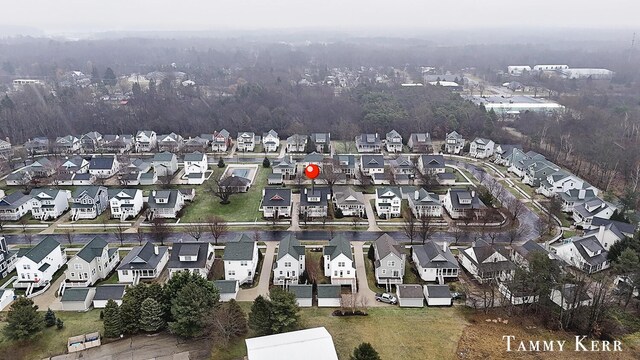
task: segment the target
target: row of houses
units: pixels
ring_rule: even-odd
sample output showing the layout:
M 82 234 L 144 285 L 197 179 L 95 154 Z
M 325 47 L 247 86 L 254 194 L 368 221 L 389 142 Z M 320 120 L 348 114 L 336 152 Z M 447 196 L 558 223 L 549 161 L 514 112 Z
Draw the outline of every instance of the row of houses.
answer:
M 414 217 L 419 219 L 425 217 L 441 217 L 443 213 L 443 207 L 452 219 L 473 218 L 479 218 L 487 208 L 474 190 L 466 189 L 449 189 L 445 195 L 440 196 L 434 193 L 428 191 L 423 188 L 410 186 L 400 187 L 388 187 L 376 188 L 375 210 L 379 217 L 385 219 L 402 217 L 402 200 L 407 200 L 410 209 Z

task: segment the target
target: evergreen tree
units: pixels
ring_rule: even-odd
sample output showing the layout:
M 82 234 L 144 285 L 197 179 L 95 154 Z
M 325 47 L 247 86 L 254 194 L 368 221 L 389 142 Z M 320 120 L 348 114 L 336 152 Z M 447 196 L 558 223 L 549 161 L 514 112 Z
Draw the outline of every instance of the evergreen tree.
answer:
M 56 317 L 54 312 L 50 309 L 48 309 L 46 313 L 44 319 L 46 328 L 47 327 L 51 327 L 55 325 L 56 323 Z
M 258 336 L 270 335 L 272 332 L 270 325 L 271 321 L 271 302 L 263 297 L 264 296 L 260 295 L 254 300 L 249 317 L 249 326 L 256 334 Z
M 219 168 L 223 168 L 225 167 L 225 163 L 222 157 L 220 157 L 217 165 Z
M 176 297 L 172 299 L 171 313 L 173 321 L 169 323 L 169 330 L 174 334 L 180 337 L 187 338 L 197 337 L 203 334 L 207 323 L 207 318 L 218 302 L 219 296 L 216 289 L 212 292 L 206 288 L 199 285 L 195 282 L 191 281 L 182 287 L 178 292 Z
M 268 168 L 271 166 L 271 162 L 270 161 L 266 156 L 263 161 L 263 163 L 262 163 L 264 168 Z
M 272 333 L 276 334 L 291 331 L 297 328 L 299 320 L 299 308 L 294 294 L 279 287 L 275 287 L 270 290 L 269 296 L 271 303 L 271 322 L 270 324 Z
M 44 326 L 44 320 L 41 314 L 37 312 L 38 306 L 34 305 L 33 300 L 25 297 L 21 297 L 12 303 L 6 318 L 6 325 L 3 330 L 6 337 L 10 339 L 27 339 L 32 337 L 42 330 Z
M 109 67 L 108 67 L 105 72 L 103 79 L 103 83 L 106 85 L 115 86 L 117 81 L 116 79 L 117 79 L 115 74 L 113 70 Z
M 60 330 L 64 327 L 64 322 L 59 318 L 57 318 L 56 321 L 56 327 L 59 331 Z
M 143 93 L 142 92 L 141 85 L 137 82 L 132 85 L 132 91 L 134 98 L 138 98 L 139 99 Z
M 160 330 L 165 326 L 164 318 L 164 313 L 161 304 L 153 298 L 147 298 L 141 303 L 140 316 L 140 329 L 147 332 L 156 332 Z
M 104 336 L 108 338 L 115 338 L 120 336 L 124 331 L 124 327 L 123 322 L 121 316 L 121 310 L 118 306 L 116 302 L 110 299 L 107 303 L 103 312 L 104 316 L 103 318 Z
M 369 248 L 367 255 L 368 259 L 372 261 L 375 261 L 375 250 L 373 245 L 370 245 Z
M 100 82 L 100 78 L 99 73 L 96 67 L 92 67 L 91 78 L 91 82 L 92 84 L 96 84 Z
M 235 320 L 234 322 L 236 325 L 234 331 L 235 331 L 234 335 L 237 337 L 246 335 L 248 331 L 248 326 L 247 317 L 245 313 L 239 304 L 232 298 L 226 305 L 226 310 L 230 315 L 231 318 Z
M 350 360 L 381 360 L 381 359 L 377 351 L 373 348 L 371 344 L 363 342 L 359 346 L 354 349 L 353 353 L 350 357 Z

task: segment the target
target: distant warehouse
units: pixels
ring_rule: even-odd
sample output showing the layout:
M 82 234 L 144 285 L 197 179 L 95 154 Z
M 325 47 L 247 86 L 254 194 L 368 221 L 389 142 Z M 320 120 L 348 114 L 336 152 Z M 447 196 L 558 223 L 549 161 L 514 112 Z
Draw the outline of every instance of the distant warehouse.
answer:
M 530 97 L 530 96 L 519 95 L 519 96 L 506 97 L 500 96 L 467 96 L 466 98 L 478 105 L 483 105 L 487 111 L 493 110 L 497 114 L 501 115 L 505 114 L 512 115 L 516 115 L 527 111 L 534 112 L 546 112 L 548 113 L 563 110 L 564 106 L 552 101 L 544 99 Z
M 614 72 L 610 70 L 606 69 L 594 68 L 569 68 L 561 71 L 562 76 L 568 79 L 583 79 L 604 80 L 609 80 L 613 78 Z

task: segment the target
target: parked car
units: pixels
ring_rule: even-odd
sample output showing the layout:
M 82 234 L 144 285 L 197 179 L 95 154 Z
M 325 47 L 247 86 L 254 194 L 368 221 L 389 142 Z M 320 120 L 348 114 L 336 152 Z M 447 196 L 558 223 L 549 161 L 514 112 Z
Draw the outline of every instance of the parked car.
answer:
M 393 305 L 397 304 L 397 299 L 394 295 L 387 293 L 376 293 L 375 296 L 376 301 L 388 303 Z
M 457 300 L 462 298 L 463 294 L 464 293 L 455 292 L 451 292 L 451 296 L 452 300 Z

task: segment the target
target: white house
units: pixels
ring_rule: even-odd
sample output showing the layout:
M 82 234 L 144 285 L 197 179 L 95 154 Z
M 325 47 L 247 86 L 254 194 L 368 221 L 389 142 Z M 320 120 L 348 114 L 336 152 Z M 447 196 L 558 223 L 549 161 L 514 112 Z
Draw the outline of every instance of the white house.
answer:
M 460 154 L 465 146 L 465 139 L 458 133 L 455 130 L 450 133 L 446 134 L 445 143 L 445 153 L 454 154 Z
M 253 152 L 256 144 L 255 133 L 251 132 L 239 132 L 238 135 L 236 145 L 236 150 L 240 152 Z
M 401 207 L 402 195 L 400 189 L 397 187 L 387 187 L 383 188 L 376 188 L 375 210 L 379 217 L 385 219 L 401 216 Z
M 391 153 L 395 153 L 402 152 L 403 143 L 402 142 L 402 137 L 397 131 L 393 130 L 386 134 L 385 145 L 387 151 Z
M 30 206 L 33 218 L 40 220 L 48 220 L 55 219 L 62 215 L 69 207 L 68 201 L 71 197 L 71 194 L 69 190 L 63 190 L 48 188 L 37 188 L 32 190 L 30 194 L 31 200 Z
M 443 205 L 450 216 L 454 219 L 459 219 L 467 217 L 477 217 L 486 209 L 486 205 L 480 200 L 475 190 L 455 189 L 449 189 L 443 199 Z
M 450 290 L 448 285 L 423 285 L 423 292 L 428 306 L 452 306 L 452 300 Z
M 81 147 L 81 143 L 79 139 L 73 135 L 69 135 L 64 137 L 57 137 L 56 141 L 54 145 L 54 149 L 59 153 L 74 153 L 79 151 Z
M 592 301 L 592 300 L 587 291 L 588 289 L 583 286 L 579 286 L 575 284 L 565 284 L 551 290 L 550 295 L 550 299 L 556 304 L 565 310 L 569 310 L 575 308 L 583 306 L 590 306 Z
M 182 148 L 184 144 L 184 140 L 182 136 L 173 132 L 169 134 L 165 134 L 158 136 L 158 141 L 157 143 L 158 147 L 158 151 L 179 152 Z
M 123 283 L 138 284 L 140 280 L 148 280 L 157 278 L 161 273 L 168 261 L 169 257 L 168 247 L 164 246 L 157 246 L 148 240 L 143 246 L 135 246 L 125 257 L 117 269 L 119 282 Z
M 31 289 L 46 286 L 52 280 L 54 273 L 64 265 L 66 260 L 61 249 L 60 243 L 52 237 L 45 237 L 43 240 L 20 257 L 16 263 L 16 268 L 18 280 L 13 285 L 14 288 L 27 288 L 28 294 Z
M 223 255 L 225 280 L 236 280 L 241 285 L 245 283 L 253 283 L 254 278 L 258 261 L 258 244 L 246 234 L 242 234 L 239 238 L 226 244 Z
M 454 279 L 458 277 L 459 266 L 455 258 L 448 247 L 446 242 L 441 245 L 439 245 L 433 241 L 428 241 L 421 245 L 416 245 L 412 246 L 412 260 L 420 277 L 424 281 L 434 282 L 436 281 L 440 284 L 444 284 L 445 279 Z
M 324 327 L 315 328 L 259 337 L 251 338 L 245 340 L 247 348 L 247 360 L 297 360 L 301 359 L 310 360 L 338 360 L 337 354 L 330 334 Z
M 178 164 L 176 155 L 172 153 L 168 152 L 163 152 L 161 153 L 156 153 L 153 158 L 152 162 L 155 174 L 159 177 L 168 176 L 172 176 L 178 169 Z
M 277 188 L 265 188 L 262 192 L 262 201 L 259 210 L 262 211 L 265 218 L 282 218 L 291 217 L 292 211 L 292 202 L 291 189 Z
M 608 258 L 608 252 L 597 237 L 597 235 L 592 234 L 581 237 L 576 237 L 564 240 L 561 244 L 552 247 L 552 251 L 560 258 L 568 264 L 589 274 L 604 270 L 610 267 L 610 262 Z
M 483 138 L 477 138 L 470 143 L 469 157 L 479 158 L 482 159 L 491 157 L 493 155 L 494 151 L 495 144 L 492 140 Z
M 109 191 L 109 202 L 111 217 L 123 221 L 134 218 L 139 214 L 142 209 L 144 204 L 142 190 L 138 189 L 113 189 Z
M 363 194 L 354 190 L 349 186 L 341 186 L 337 187 L 334 187 L 333 198 L 333 203 L 336 209 L 340 209 L 343 216 L 352 216 L 363 217 L 365 213 L 365 200 Z
M 178 213 L 184 205 L 185 201 L 183 194 L 179 190 L 173 189 L 167 190 L 153 190 L 148 198 L 147 202 L 149 209 L 149 218 L 152 219 L 156 217 L 161 218 L 177 218 Z
M 415 218 L 420 219 L 423 217 L 442 217 L 442 207 L 439 196 L 437 194 L 429 192 L 423 188 L 419 188 L 408 194 L 407 198 L 409 206 Z
M 207 155 L 199 152 L 184 155 L 184 173 L 188 180 L 188 184 L 202 184 L 205 180 L 206 172 L 208 169 L 208 162 Z
M 20 190 L 6 196 L 0 200 L 0 219 L 4 221 L 17 221 L 29 212 L 31 211 L 31 196 L 23 194 Z
M 120 165 L 118 161 L 116 156 L 102 156 L 96 155 L 92 157 L 89 163 L 89 168 L 88 172 L 97 178 L 108 178 L 113 176 L 119 171 Z
M 540 187 L 535 191 L 547 197 L 551 197 L 557 194 L 561 194 L 573 189 L 584 190 L 593 190 L 594 194 L 598 196 L 598 190 L 582 179 L 563 170 L 560 170 L 547 176 L 546 180 L 541 182 Z
M 513 276 L 516 266 L 509 259 L 510 255 L 504 247 L 496 245 L 492 245 L 483 240 L 478 240 L 468 248 L 461 250 L 459 258 L 461 264 L 475 279 L 481 283 L 495 280 L 504 281 L 510 280 Z
M 616 209 L 614 206 L 598 198 L 596 198 L 575 206 L 573 210 L 572 217 L 577 227 L 589 228 L 594 218 L 610 219 Z
M 171 253 L 167 267 L 169 270 L 169 279 L 178 271 L 188 271 L 199 275 L 206 279 L 213 265 L 215 257 L 215 251 L 213 245 L 210 243 L 188 242 L 174 242 L 171 249 Z
M 379 135 L 377 133 L 373 134 L 369 133 L 368 135 L 363 133 L 355 138 L 356 145 L 358 152 L 362 153 L 375 152 L 380 152 L 382 148 L 382 142 Z
M 376 283 L 380 285 L 385 285 L 389 289 L 391 285 L 403 284 L 403 281 L 406 255 L 402 246 L 398 244 L 397 242 L 386 233 L 382 235 L 373 243 L 375 259 L 374 264 Z
M 366 176 L 371 176 L 375 174 L 381 174 L 385 172 L 384 163 L 384 155 L 362 155 L 360 161 L 360 169 L 362 173 Z
M 262 139 L 263 149 L 264 147 L 264 152 L 276 152 L 278 149 L 280 142 L 278 135 L 279 134 L 272 129 L 268 132 L 263 134 Z
M 295 235 L 289 234 L 280 240 L 276 261 L 273 270 L 273 285 L 279 285 L 298 284 L 300 275 L 305 271 L 305 247 L 300 244 Z
M 432 143 L 431 138 L 429 133 L 412 133 L 409 138 L 407 145 L 412 152 L 423 153 L 429 153 L 432 149 Z
M 88 311 L 92 305 L 93 300 L 96 290 L 95 288 L 87 287 L 78 287 L 76 288 L 65 288 L 60 299 L 61 306 L 63 311 Z
M 73 257 L 67 263 L 68 267 L 65 271 L 66 281 L 66 286 L 76 286 L 85 287 L 93 285 L 99 280 L 107 278 L 111 272 L 120 261 L 120 257 L 117 248 L 109 248 L 108 244 L 103 238 L 96 236 L 88 243 Z
M 2 279 L 15 270 L 15 265 L 17 261 L 17 251 L 9 251 L 6 240 L 4 236 L 0 236 L 0 279 Z
M 444 156 L 440 155 L 421 155 L 418 159 L 418 168 L 421 173 L 426 174 L 441 174 L 446 172 Z
M 339 235 L 330 240 L 329 244 L 324 246 L 323 254 L 324 258 L 324 275 L 331 278 L 331 284 L 338 285 L 350 285 L 352 290 L 355 291 L 356 287 L 356 269 L 353 259 L 353 255 L 350 242 L 341 235 Z
M 136 147 L 139 152 L 150 152 L 156 150 L 157 140 L 157 134 L 153 131 L 138 131 L 135 138 Z
M 287 138 L 286 145 L 286 151 L 290 153 L 300 152 L 304 152 L 306 148 L 308 140 L 308 136 L 299 134 L 295 134 Z

